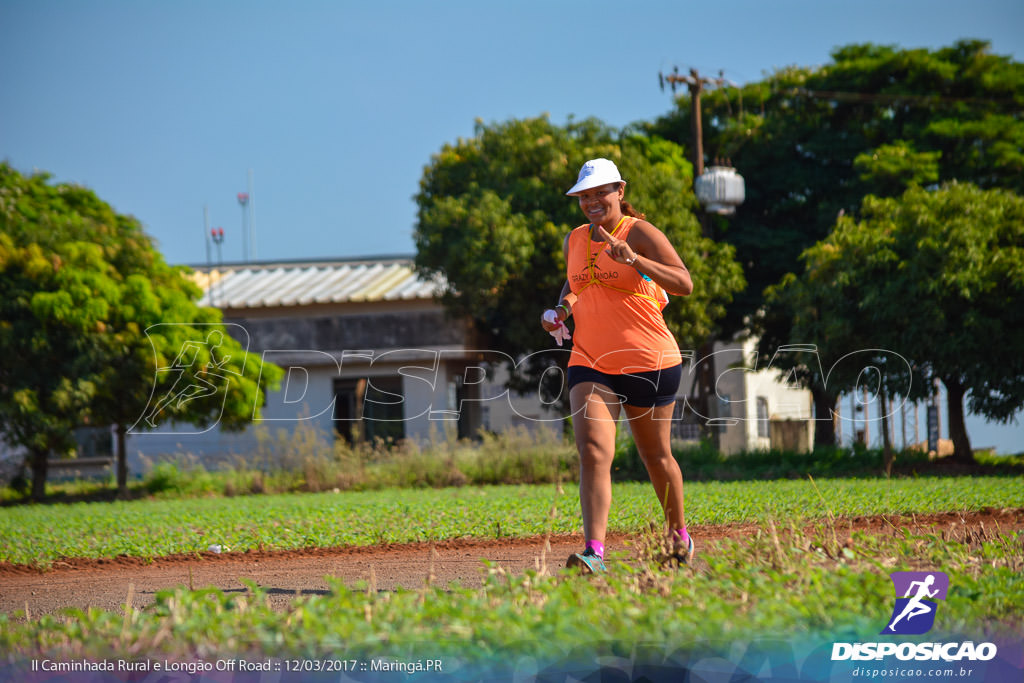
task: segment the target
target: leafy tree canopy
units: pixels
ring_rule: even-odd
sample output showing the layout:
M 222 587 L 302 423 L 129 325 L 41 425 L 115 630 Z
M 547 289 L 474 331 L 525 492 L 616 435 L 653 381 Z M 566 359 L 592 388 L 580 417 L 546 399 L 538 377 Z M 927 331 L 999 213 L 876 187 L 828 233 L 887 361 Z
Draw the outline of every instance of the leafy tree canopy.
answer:
M 848 352 L 871 346 L 897 350 L 927 381 L 941 379 L 949 392 L 950 430 L 958 456 L 968 461 L 972 457 L 963 418 L 963 396 L 973 412 L 1006 423 L 1024 404 L 1024 309 L 1019 305 L 1024 295 L 1024 198 L 1004 189 L 983 190 L 971 184 L 950 183 L 934 191 L 914 186 L 898 198 L 865 198 L 858 219 L 843 216 L 830 236 L 805 252 L 806 276 L 801 280 L 790 277 L 773 295 L 794 296 L 811 288 L 826 305 L 795 307 L 793 333 L 821 340 L 830 348 Z M 910 389 L 897 387 L 905 395 Z
M 258 414 L 265 388 L 276 384 L 282 371 L 251 356 L 225 334 L 218 310 L 195 305 L 201 293 L 182 268 L 168 267 L 136 219 L 118 214 L 89 189 L 67 184 L 50 184 L 48 174 L 22 175 L 5 163 L 0 165 L 0 352 L 8 360 L 0 371 L 0 431 L 9 442 L 25 447 L 30 453 L 35 494 L 41 496 L 47 456 L 73 448 L 72 428 L 84 425 L 117 425 L 122 433 L 144 415 L 152 397 L 172 388 L 175 374 L 189 381 L 218 361 L 200 353 L 191 367 L 172 374 L 157 371 L 172 366 L 183 345 L 218 331 L 223 337 L 223 389 L 187 402 L 169 403 L 159 417 L 200 424 L 218 420 L 223 427 L 239 428 Z
M 627 182 L 626 199 L 667 235 L 692 273 L 696 291 L 688 298 L 674 298 L 665 311 L 666 320 L 684 348 L 692 348 L 711 332 L 743 280 L 731 247 L 705 239 L 693 212 L 698 207 L 692 192 L 692 169 L 678 144 L 632 131 L 616 131 L 593 119 L 558 126 L 541 117 L 488 125 L 478 122 L 474 137 L 445 145 L 425 170 L 416 199 L 419 207 L 415 232 L 417 269 L 426 276 L 442 275 L 447 283 L 446 305 L 453 314 L 471 317 L 486 347 L 517 357 L 551 347 L 551 338 L 539 327 L 540 312 L 554 305 L 566 275 L 562 250 L 564 235 L 585 221 L 576 201 L 564 194 L 575 182 L 579 167 L 589 158 L 604 157 L 615 161 Z M 547 364 L 541 363 L 525 375 L 533 378 Z
M 799 272 L 799 253 L 830 233 L 838 215 L 856 213 L 865 195 L 897 196 L 910 185 L 953 181 L 970 182 L 982 188 L 1003 187 L 1024 195 L 1024 64 L 991 53 L 987 41 L 965 40 L 937 50 L 901 48 L 868 44 L 840 47 L 833 52 L 831 62 L 819 68 L 787 68 L 755 83 L 705 92 L 702 101 L 705 149 L 709 158 L 729 158 L 746 180 L 746 201 L 731 220 L 719 222 L 718 235 L 735 247 L 749 284 L 730 311 L 726 328 L 740 329 L 748 317 L 763 306 L 763 290 L 789 272 Z M 651 132 L 689 147 L 691 143 L 689 94 L 681 96 L 676 110 L 649 126 Z

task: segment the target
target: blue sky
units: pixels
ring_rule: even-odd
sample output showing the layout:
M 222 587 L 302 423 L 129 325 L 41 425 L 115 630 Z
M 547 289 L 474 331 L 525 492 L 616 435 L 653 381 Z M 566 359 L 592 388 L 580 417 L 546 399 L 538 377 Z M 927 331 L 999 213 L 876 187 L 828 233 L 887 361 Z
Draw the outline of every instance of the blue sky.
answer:
M 22 171 L 46 170 L 57 180 L 85 184 L 120 211 L 138 217 L 170 263 L 205 262 L 204 206 L 213 225 L 225 228 L 224 261 L 241 259 L 241 210 L 236 199 L 252 169 L 256 258 L 328 258 L 413 252 L 414 196 L 424 167 L 443 144 L 472 135 L 475 119 L 491 122 L 546 113 L 557 123 L 593 116 L 615 126 L 655 118 L 672 108 L 671 94 L 658 90 L 657 72 L 692 68 L 743 83 L 789 65 L 813 66 L 827 63 L 833 47 L 862 42 L 936 48 L 963 38 L 989 39 L 996 53 L 1024 60 L 1024 3 L 1019 0 L 857 0 L 734 0 L 730 2 L 537 2 L 294 1 L 0 0 L 0 156 Z M 971 428 L 976 446 L 997 443 Z

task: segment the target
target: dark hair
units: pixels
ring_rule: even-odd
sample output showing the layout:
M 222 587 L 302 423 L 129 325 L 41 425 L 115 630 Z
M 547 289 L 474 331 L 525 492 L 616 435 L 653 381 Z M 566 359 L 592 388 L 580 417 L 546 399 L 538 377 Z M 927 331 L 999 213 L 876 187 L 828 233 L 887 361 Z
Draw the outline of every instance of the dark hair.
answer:
M 624 200 L 620 200 L 620 209 L 624 215 L 626 215 L 640 219 L 645 219 L 645 214 L 638 211 L 628 202 Z

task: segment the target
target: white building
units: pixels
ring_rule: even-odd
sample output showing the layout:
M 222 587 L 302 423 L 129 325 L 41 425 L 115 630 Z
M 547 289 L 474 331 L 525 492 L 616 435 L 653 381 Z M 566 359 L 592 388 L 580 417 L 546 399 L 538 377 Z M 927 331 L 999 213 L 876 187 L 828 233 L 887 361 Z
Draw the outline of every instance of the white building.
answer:
M 139 455 L 151 458 L 172 454 L 190 454 L 202 459 L 216 459 L 249 453 L 257 444 L 257 429 L 293 429 L 300 421 L 315 426 L 321 433 L 347 439 L 426 439 L 432 434 L 454 428 L 460 437 L 474 436 L 482 428 L 498 430 L 514 425 L 561 430 L 561 422 L 534 397 L 509 395 L 499 382 L 485 378 L 486 362 L 501 355 L 479 349 L 468 321 L 451 319 L 438 301 L 439 284 L 416 277 L 409 257 L 237 264 L 196 270 L 195 278 L 205 293 L 199 305 L 220 307 L 227 332 L 250 351 L 286 370 L 279 392 L 269 392 L 254 427 L 238 433 L 180 424 L 159 424 L 156 429 L 132 429 L 125 444 L 131 471 L 138 471 Z
M 786 381 L 776 370 L 754 367 L 756 339 L 747 338 L 728 343 L 717 342 L 714 347 L 717 381 L 716 387 L 718 399 L 714 408 L 716 423 L 720 425 L 719 448 L 726 455 L 744 451 L 775 449 L 806 451 L 812 447 L 814 430 L 813 400 L 810 392 Z
M 481 428 L 499 431 L 514 426 L 562 430 L 561 416 L 535 395 L 508 395 L 501 370 L 488 379 L 484 372 L 501 354 L 479 348 L 468 321 L 451 319 L 439 302 L 439 284 L 416 277 L 409 257 L 367 259 L 249 263 L 197 269 L 195 277 L 205 293 L 200 305 L 220 307 L 228 333 L 249 350 L 287 370 L 279 390 L 267 394 L 259 423 L 240 433 L 163 423 L 153 430 L 132 430 L 126 444 L 130 470 L 138 473 L 140 455 L 150 458 L 173 454 L 191 454 L 201 459 L 217 459 L 251 453 L 257 444 L 257 430 L 293 429 L 301 421 L 336 439 L 420 439 L 454 428 L 461 437 L 475 436 Z M 811 445 L 810 393 L 781 384 L 775 372 L 742 370 L 737 366 L 753 352 L 753 341 L 715 345 L 718 399 L 714 408 L 721 449 L 726 453 L 775 447 L 806 449 Z M 694 373 L 684 374 L 674 435 L 685 440 L 697 437 L 693 418 L 682 409 Z

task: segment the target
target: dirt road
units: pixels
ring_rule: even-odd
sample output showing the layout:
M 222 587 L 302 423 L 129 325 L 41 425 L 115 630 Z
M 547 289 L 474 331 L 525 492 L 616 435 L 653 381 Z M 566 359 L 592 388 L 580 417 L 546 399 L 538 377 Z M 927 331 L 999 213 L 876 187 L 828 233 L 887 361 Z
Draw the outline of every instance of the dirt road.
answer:
M 566 558 L 582 546 L 581 536 L 497 540 L 458 540 L 439 543 L 309 550 L 290 552 L 204 553 L 199 555 L 159 558 L 152 562 L 126 557 L 104 560 L 67 559 L 46 570 L 0 563 L 0 611 L 8 614 L 27 609 L 30 618 L 72 607 L 120 611 L 130 595 L 135 609 L 151 604 L 158 590 L 179 586 L 216 587 L 226 591 L 247 591 L 242 579 L 250 579 L 267 591 L 273 605 L 285 608 L 295 596 L 328 593 L 327 576 L 339 577 L 350 587 L 363 580 L 380 590 L 421 587 L 428 580 L 441 588 L 455 581 L 468 588 L 482 584 L 486 560 L 514 572 L 543 567 L 552 572 L 564 567 Z M 836 521 L 836 530 L 848 534 L 855 530 L 876 534 L 900 533 L 900 529 L 932 533 L 946 532 L 959 539 L 982 531 L 1006 533 L 1024 529 L 1024 508 L 1004 510 L 987 510 L 975 513 L 948 513 L 907 517 L 865 517 Z M 747 537 L 760 527 L 750 524 L 692 527 L 691 532 L 697 541 L 697 569 L 701 569 L 700 554 L 711 552 L 722 539 Z M 611 550 L 625 550 L 636 539 L 615 535 L 607 541 Z

